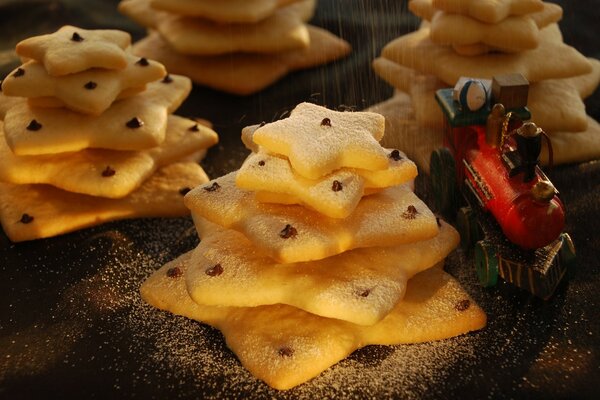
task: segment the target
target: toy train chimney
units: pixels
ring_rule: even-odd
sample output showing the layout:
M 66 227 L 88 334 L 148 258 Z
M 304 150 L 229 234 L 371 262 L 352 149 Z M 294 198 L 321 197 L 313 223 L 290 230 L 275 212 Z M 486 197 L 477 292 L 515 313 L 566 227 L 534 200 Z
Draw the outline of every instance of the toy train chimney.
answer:
M 542 131 L 534 122 L 527 122 L 517 129 L 514 136 L 517 146 L 517 150 L 521 160 L 521 168 L 524 174 L 523 178 L 526 183 L 535 177 L 535 168 L 539 161 L 539 155 L 541 151 L 542 141 Z
M 502 127 L 506 114 L 504 106 L 500 103 L 495 103 L 487 119 L 486 126 L 486 143 L 492 147 L 498 147 L 501 145 L 503 132 L 502 131 Z

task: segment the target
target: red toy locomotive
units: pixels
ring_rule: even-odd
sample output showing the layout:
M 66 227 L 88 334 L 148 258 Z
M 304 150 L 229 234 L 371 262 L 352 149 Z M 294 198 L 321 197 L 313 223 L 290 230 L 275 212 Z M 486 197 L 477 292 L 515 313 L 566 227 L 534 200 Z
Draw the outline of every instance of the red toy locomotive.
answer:
M 530 113 L 526 106 L 529 84 L 520 74 L 509 74 L 495 77 L 490 81 L 461 78 L 456 87 L 436 91 L 436 98 L 446 117 L 445 146 L 432 153 L 430 167 L 435 206 L 439 212 L 450 218 L 456 217 L 457 228 L 461 234 L 461 243 L 464 249 L 474 249 L 475 264 L 480 282 L 485 286 L 496 285 L 497 276 L 544 299 L 551 297 L 575 256 L 575 248 L 569 235 L 563 232 L 565 221 L 564 207 L 554 186 L 538 166 L 538 159 L 545 133 L 532 122 L 522 122 L 530 119 Z M 458 209 L 462 199 L 466 200 L 467 206 Z

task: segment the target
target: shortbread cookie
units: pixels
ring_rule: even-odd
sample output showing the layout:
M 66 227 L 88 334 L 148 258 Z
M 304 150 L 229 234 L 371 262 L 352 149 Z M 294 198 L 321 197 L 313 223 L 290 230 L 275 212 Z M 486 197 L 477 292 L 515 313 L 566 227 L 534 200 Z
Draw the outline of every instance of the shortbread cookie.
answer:
M 543 81 L 531 85 L 528 98 L 528 107 L 531 112 L 531 120 L 548 133 L 557 132 L 582 132 L 588 129 L 588 121 L 585 105 L 582 99 L 590 95 L 600 83 L 600 60 L 590 59 L 594 69 L 591 73 L 570 78 Z
M 173 14 L 164 16 L 157 21 L 156 27 L 162 36 L 176 52 L 189 55 L 217 55 L 237 52 L 252 53 L 272 53 L 308 47 L 310 42 L 309 34 L 304 21 L 310 19 L 314 11 L 315 0 L 302 0 L 294 4 L 278 9 L 272 16 L 254 24 L 219 24 L 200 19 Z
M 134 190 L 158 168 L 174 162 L 216 143 L 218 138 L 215 132 L 188 119 L 171 115 L 169 116 L 165 141 L 158 147 L 143 151 L 115 151 L 100 149 L 89 149 L 78 152 L 33 156 L 14 156 L 4 141 L 4 133 L 0 129 L 0 181 L 16 184 L 49 184 L 67 191 L 95 196 L 114 198 L 124 197 Z
M 18 97 L 9 96 L 5 96 L 1 90 L 0 93 L 0 121 L 3 121 L 8 110 L 12 108 L 17 105 L 21 104 L 23 101 L 23 99 Z
M 350 45 L 346 42 L 325 30 L 309 25 L 310 44 L 309 48 L 278 53 L 267 56 L 256 54 L 237 54 L 205 57 L 199 56 L 186 56 L 173 51 L 163 39 L 156 33 L 151 34 L 134 45 L 133 50 L 135 54 L 142 55 L 160 61 L 172 72 L 188 76 L 195 82 L 216 89 L 239 95 L 248 95 L 259 91 L 272 84 L 290 72 L 297 70 L 309 68 L 324 64 L 345 56 L 351 51 Z
M 414 117 L 421 126 L 435 128 L 443 129 L 444 125 L 444 116 L 435 98 L 435 91 L 439 89 L 447 87 L 447 85 L 432 75 L 419 74 L 414 70 L 403 66 L 382 57 L 378 57 L 372 61 L 373 68 L 378 75 L 397 89 L 410 94 L 412 103 L 414 110 Z
M 590 62 L 575 49 L 561 42 L 556 41 L 557 36 L 554 30 L 559 30 L 557 24 L 552 24 L 540 31 L 540 45 L 536 49 L 513 54 L 489 54 L 473 57 L 463 57 L 458 55 L 450 47 L 434 44 L 429 38 L 429 28 L 422 28 L 412 33 L 400 37 L 386 45 L 382 51 L 383 57 L 424 74 L 432 74 L 453 87 L 461 76 L 477 76 L 482 78 L 489 79 L 496 75 L 507 73 L 521 73 L 530 82 L 536 82 L 549 79 L 560 79 L 588 73 L 592 70 Z
M 142 26 L 148 28 L 155 28 L 159 19 L 167 14 L 151 7 L 150 0 L 122 0 L 118 5 L 118 11 Z
M 467 15 L 486 23 L 493 24 L 497 23 L 512 15 L 522 15 L 537 12 L 542 10 L 543 4 L 542 0 L 432 0 L 433 7 L 451 13 Z
M 206 174 L 197 163 L 188 162 L 172 164 L 161 168 L 130 195 L 121 199 L 109 199 L 72 193 L 47 185 L 17 185 L 0 183 L 0 221 L 5 232 L 11 241 L 16 242 L 50 237 L 119 219 L 151 217 L 172 217 L 189 215 L 189 211 L 183 204 L 183 194 L 190 188 L 208 181 Z
M 125 51 L 131 44 L 131 38 L 128 33 L 117 30 L 87 30 L 77 27 L 66 25 L 54 33 L 28 38 L 16 44 L 16 52 L 21 57 L 38 61 L 42 64 L 50 76 L 61 76 L 80 72 L 92 68 L 103 68 L 115 70 L 127 68 L 128 62 Z
M 375 104 L 366 110 L 379 113 L 385 117 L 386 121 L 386 134 L 382 140 L 382 146 L 391 147 L 402 148 L 406 153 L 418 166 L 421 171 L 429 175 L 429 161 L 432 151 L 443 145 L 444 129 L 427 127 L 420 124 L 416 119 L 411 97 L 407 94 L 402 92 L 396 92 L 393 97 L 381 103 Z
M 385 125 L 384 118 L 379 114 L 360 112 L 338 112 L 310 103 L 301 103 L 294 108 L 289 117 L 260 127 L 253 134 L 254 142 L 271 152 L 286 156 L 295 172 L 309 179 L 317 179 L 341 167 L 361 168 L 371 170 L 382 170 L 388 167 L 388 156 L 378 142 L 383 137 Z
M 253 198 L 253 193 L 244 191 L 235 186 L 235 172 L 214 180 L 203 186 L 193 189 L 184 199 L 186 205 L 196 214 L 224 227 L 240 231 L 258 248 L 281 263 L 301 262 L 325 258 L 354 248 L 378 246 L 392 246 L 432 238 L 437 234 L 438 228 L 435 217 L 426 205 L 405 185 L 387 189 L 379 193 L 363 198 L 351 215 L 345 219 L 329 218 L 300 206 L 296 206 L 258 203 Z
M 14 155 L 36 155 L 78 151 L 88 148 L 102 148 L 114 150 L 145 150 L 159 145 L 164 141 L 168 117 L 183 101 L 191 91 L 191 81 L 186 77 L 171 74 L 168 79 L 155 82 L 148 85 L 148 89 L 143 93 L 115 103 L 98 117 L 82 114 L 65 109 L 30 108 L 25 101 L 7 112 L 4 123 L 5 138 Z
M 193 253 L 186 277 L 188 292 L 194 301 L 200 304 L 218 306 L 252 307 L 275 304 L 288 304 L 320 316 L 339 319 L 362 325 L 372 325 L 384 318 L 404 295 L 407 281 L 414 275 L 441 262 L 458 244 L 461 238 L 451 225 L 443 224 L 436 238 L 393 247 L 375 247 L 353 250 L 321 260 L 303 263 L 279 264 L 257 251 L 245 237 L 236 231 L 221 229 L 209 235 L 203 235 L 201 243 Z
M 486 323 L 486 315 L 452 277 L 438 268 L 432 268 L 417 275 L 409 281 L 405 297 L 386 318 L 369 328 L 334 319 L 323 318 L 286 305 L 263 306 L 252 308 L 215 307 L 199 305 L 189 298 L 184 282 L 190 252 L 164 266 L 150 277 L 141 287 L 142 298 L 155 307 L 209 324 L 221 330 L 228 346 L 252 374 L 274 388 L 285 390 L 309 380 L 361 347 L 370 344 L 394 344 L 413 343 L 443 339 L 483 328 Z
M 32 97 L 27 99 L 27 103 L 33 107 L 48 108 L 68 108 L 68 106 L 65 102 L 60 99 L 56 97 Z M 142 85 L 142 86 L 130 88 L 125 89 L 119 93 L 115 100 L 116 101 L 129 98 L 138 94 L 146 90 L 147 85 Z
M 188 16 L 201 17 L 223 23 L 254 23 L 264 19 L 273 14 L 278 8 L 298 0 L 230 0 L 226 1 L 202 0 L 142 0 L 149 1 L 154 8 Z
M 595 120 L 588 116 L 587 129 L 582 132 L 553 132 L 549 133 L 553 149 L 553 160 L 554 164 L 562 164 L 583 162 L 587 161 L 600 159 L 600 124 Z M 543 165 L 548 165 L 548 153 L 547 144 L 544 140 L 540 158 Z
M 436 12 L 431 21 L 430 30 L 430 39 L 436 44 L 463 46 L 477 44 L 482 44 L 510 52 L 521 51 L 535 49 L 539 44 L 539 29 L 559 20 L 562 16 L 562 10 L 559 6 L 549 8 L 556 10 L 555 14 L 547 13 L 542 14 L 547 18 L 538 18 L 539 23 L 529 16 L 515 16 L 509 17 L 497 24 L 490 25 L 459 14 L 451 14 L 443 12 Z
M 2 89 L 5 95 L 24 97 L 57 97 L 71 109 L 80 112 L 95 115 L 99 115 L 108 108 L 124 89 L 138 87 L 162 78 L 166 75 L 166 70 L 160 63 L 128 54 L 127 59 L 128 63 L 125 69 L 119 70 L 94 69 L 64 76 L 56 77 L 48 75 L 43 65 L 35 61 L 29 61 L 13 71 L 2 83 Z
M 476 44 L 462 45 L 455 44 L 451 46 L 457 54 L 470 57 L 495 52 L 511 53 L 516 51 L 505 48 L 499 48 L 481 43 L 474 43 Z M 559 14 L 562 18 L 562 8 L 556 4 L 548 3 L 544 3 L 544 11 L 536 13 L 530 15 L 539 27 L 547 18 L 556 18 Z M 544 38 L 551 41 L 562 42 L 562 34 L 556 26 L 552 29 L 544 30 Z
M 587 119 L 585 106 L 582 100 L 593 92 L 600 82 L 600 61 L 590 58 L 589 61 L 593 67 L 591 73 L 564 79 L 557 79 L 547 80 L 535 83 L 530 86 L 528 100 L 528 107 L 531 112 L 533 121 L 547 132 L 561 131 L 574 132 L 586 131 L 587 127 Z M 435 90 L 447 86 L 432 76 L 426 77 L 418 74 L 414 71 L 383 58 L 378 58 L 373 61 L 373 67 L 379 75 L 398 89 L 410 92 L 415 114 L 415 118 L 421 126 L 443 128 L 445 122 L 445 118 L 435 99 Z
M 260 147 L 254 143 L 253 138 L 254 133 L 260 126 L 260 124 L 257 124 L 248 126 L 242 128 L 241 135 L 241 139 L 244 146 L 252 152 L 256 153 L 260 151 Z M 0 102 L 0 110 L 2 109 L 2 105 Z M 0 96 L 0 100 L 2 99 Z
M 384 188 L 408 182 L 416 177 L 417 173 L 416 165 L 407 158 L 405 154 L 397 150 L 386 149 L 389 165 L 387 169 L 379 171 L 372 171 L 361 169 L 340 169 L 316 180 L 311 180 L 298 175 L 293 171 L 288 160 L 265 153 L 253 153 L 246 159 L 236 175 L 236 185 L 243 189 L 258 192 L 269 192 L 283 195 L 289 199 L 283 201 L 284 204 L 302 204 L 331 218 L 345 218 L 354 210 L 366 190 L 373 188 Z M 257 195 L 257 200 L 265 202 L 265 195 L 260 199 Z M 272 195 L 267 202 L 273 202 Z M 274 202 L 282 202 L 280 198 Z

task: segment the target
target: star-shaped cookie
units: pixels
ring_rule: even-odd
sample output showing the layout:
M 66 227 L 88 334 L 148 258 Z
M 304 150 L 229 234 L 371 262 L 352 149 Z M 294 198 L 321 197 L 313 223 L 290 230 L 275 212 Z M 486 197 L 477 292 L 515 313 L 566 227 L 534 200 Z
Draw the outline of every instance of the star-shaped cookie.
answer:
M 450 13 L 467 15 L 486 23 L 494 24 L 499 22 L 511 15 L 521 15 L 541 11 L 543 7 L 543 0 L 432 0 L 433 7 Z
M 236 183 L 239 188 L 256 192 L 266 192 L 279 194 L 288 199 L 287 204 L 291 200 L 296 201 L 329 217 L 336 218 L 344 218 L 351 214 L 362 197 L 368 189 L 388 187 L 405 183 L 416 177 L 417 173 L 416 165 L 398 150 L 386 149 L 390 166 L 384 170 L 373 171 L 351 168 L 338 170 L 316 180 L 307 179 L 295 173 L 287 159 L 267 154 L 263 152 L 251 154 L 245 161 L 237 173 Z M 262 201 L 258 196 L 257 200 Z
M 2 89 L 5 95 L 33 98 L 40 97 L 55 97 L 59 99 L 70 109 L 87 114 L 98 115 L 105 111 L 125 89 L 139 87 L 164 77 L 166 73 L 164 66 L 157 62 L 127 54 L 127 66 L 121 70 L 94 69 L 64 76 L 55 77 L 48 74 L 43 65 L 35 61 L 27 62 L 10 73 L 2 83 Z
M 386 122 L 382 116 L 374 113 L 354 112 L 338 112 L 310 103 L 301 103 L 294 109 L 289 117 L 263 126 L 257 129 L 253 136 L 254 142 L 272 153 L 284 155 L 288 158 L 295 172 L 309 179 L 317 179 L 339 168 L 348 167 L 372 170 L 382 170 L 388 167 L 388 156 L 378 142 L 383 136 Z
M 3 132 L 0 128 L 0 181 L 17 184 L 49 184 L 67 191 L 101 197 L 118 198 L 126 196 L 138 187 L 160 167 L 180 160 L 216 143 L 218 138 L 215 132 L 186 118 L 169 115 L 165 140 L 161 145 L 145 151 L 117 151 L 101 149 L 88 149 L 77 152 L 32 156 L 15 156 L 6 144 Z
M 257 203 L 254 198 L 254 193 L 240 190 L 235 184 L 235 171 L 214 180 L 203 186 L 193 189 L 184 199 L 186 205 L 196 214 L 216 224 L 242 232 L 254 245 L 268 255 L 282 263 L 300 262 L 325 258 L 355 248 L 378 246 L 392 246 L 432 238 L 437 234 L 438 230 L 436 219 L 432 212 L 412 191 L 407 185 L 396 186 L 363 198 L 352 213 L 345 219 L 330 218 L 301 206 Z
M 126 197 L 119 199 L 111 199 L 68 192 L 49 185 L 17 185 L 0 182 L 0 220 L 4 231 L 12 242 L 17 242 L 50 237 L 119 219 L 153 217 L 172 217 L 189 215 L 189 211 L 184 205 L 182 191 L 208 181 L 208 178 L 202 168 L 195 162 L 183 162 L 168 165 L 160 169 L 149 178 L 136 190 Z
M 160 145 L 165 137 L 168 115 L 175 111 L 191 91 L 191 81 L 186 77 L 171 74 L 168 80 L 162 80 L 151 83 L 143 93 L 117 102 L 99 116 L 92 116 L 75 112 L 67 109 L 54 109 L 30 107 L 25 100 L 8 111 L 4 121 L 4 130 L 7 143 L 15 155 L 39 155 L 78 151 L 88 148 L 101 148 L 115 150 L 143 150 Z M 36 131 L 31 131 L 33 120 L 36 124 Z
M 188 76 L 195 82 L 215 89 L 239 95 L 248 95 L 259 91 L 272 84 L 291 71 L 310 68 L 333 61 L 346 55 L 351 51 L 350 45 L 346 42 L 325 30 L 309 25 L 308 30 L 310 37 L 310 47 L 272 54 L 268 57 L 258 54 L 237 53 L 218 56 L 188 56 L 175 52 L 158 33 L 154 32 L 133 45 L 133 53 L 162 62 L 172 72 Z
M 407 280 L 417 273 L 429 268 L 441 261 L 458 245 L 460 238 L 457 231 L 447 224 L 443 224 L 438 235 L 431 239 L 392 247 L 375 247 L 351 250 L 338 255 L 320 260 L 302 263 L 280 264 L 255 249 L 249 241 L 239 232 L 218 227 L 207 234 L 206 229 L 202 229 L 202 241 L 193 253 L 191 266 L 186 277 L 188 291 L 193 299 L 200 304 L 220 306 L 251 307 L 273 304 L 288 304 L 320 316 L 339 319 L 362 325 L 372 325 L 385 317 L 404 295 Z M 218 274 L 206 273 L 217 264 L 221 265 Z
M 168 11 L 177 14 L 203 18 L 223 23 L 255 23 L 271 15 L 280 7 L 284 6 L 298 0 L 232 0 L 217 2 L 213 0 L 140 0 L 149 2 L 153 8 Z
M 481 78 L 490 79 L 494 76 L 507 73 L 522 73 L 530 83 L 544 80 L 566 78 L 591 72 L 592 68 L 591 63 L 580 53 L 574 48 L 563 43 L 560 39 L 560 32 L 554 33 L 559 30 L 557 24 L 552 24 L 540 31 L 540 44 L 536 49 L 513 54 L 488 54 L 471 57 L 459 56 L 451 47 L 434 44 L 429 38 L 430 28 L 425 27 L 406 35 L 402 36 L 387 44 L 382 51 L 382 56 L 401 65 L 414 69 L 421 73 L 434 75 L 453 87 L 461 76 L 476 76 Z
M 392 344 L 417 343 L 448 338 L 483 328 L 486 323 L 486 315 L 454 278 L 436 267 L 419 274 L 409 281 L 404 301 L 399 302 L 388 316 L 373 326 L 365 327 L 339 320 L 320 317 L 287 305 L 279 305 L 245 308 L 208 306 L 195 303 L 186 291 L 185 276 L 188 270 L 190 253 L 186 253 L 179 258 L 165 265 L 144 282 L 140 290 L 143 299 L 155 307 L 209 324 L 221 330 L 228 346 L 253 375 L 275 388 L 282 390 L 289 389 L 313 378 L 357 349 L 370 344 Z
M 304 22 L 312 17 L 314 6 L 314 0 L 302 0 L 294 4 L 279 9 L 271 16 L 254 24 L 231 24 L 225 26 L 201 19 L 174 14 L 165 15 L 156 21 L 156 27 L 158 31 L 174 50 L 180 53 L 190 55 L 215 55 L 239 52 L 246 53 L 274 53 L 308 47 L 310 43 L 309 33 Z
M 117 30 L 87 30 L 73 26 L 64 26 L 54 33 L 28 38 L 16 44 L 16 52 L 21 57 L 38 61 L 42 64 L 50 76 L 60 76 L 80 72 L 91 68 L 122 69 L 127 66 L 127 59 L 125 49 L 131 45 L 131 38 L 128 33 Z

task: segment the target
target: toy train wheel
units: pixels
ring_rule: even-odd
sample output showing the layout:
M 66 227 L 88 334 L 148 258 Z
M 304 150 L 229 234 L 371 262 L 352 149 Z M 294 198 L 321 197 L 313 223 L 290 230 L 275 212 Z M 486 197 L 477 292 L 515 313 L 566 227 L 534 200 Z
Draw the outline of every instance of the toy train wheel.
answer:
M 491 244 L 481 240 L 475 244 L 474 253 L 475 265 L 480 284 L 485 287 L 488 287 L 496 285 L 498 277 L 498 260 L 495 247 Z
M 456 226 L 461 238 L 461 248 L 466 251 L 472 248 L 476 242 L 482 239 L 483 235 L 477 222 L 475 214 L 471 208 L 472 207 L 461 207 L 457 213 L 456 222 Z
M 434 205 L 437 211 L 448 218 L 454 218 L 458 205 L 458 191 L 456 179 L 456 171 L 454 159 L 449 149 L 443 147 L 432 151 L 430 159 L 430 172 L 431 186 L 434 198 Z
M 576 258 L 576 252 L 574 244 L 569 234 L 567 233 L 562 233 L 560 237 L 561 237 L 562 243 L 561 247 L 559 251 L 560 263 L 566 267 L 569 267 L 573 266 Z

